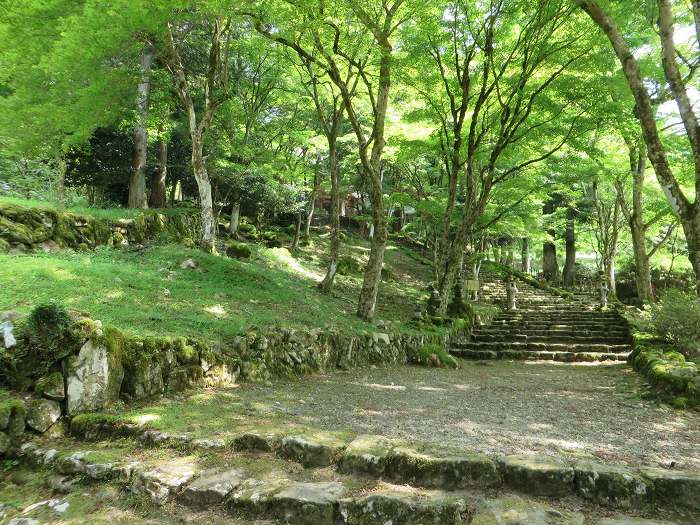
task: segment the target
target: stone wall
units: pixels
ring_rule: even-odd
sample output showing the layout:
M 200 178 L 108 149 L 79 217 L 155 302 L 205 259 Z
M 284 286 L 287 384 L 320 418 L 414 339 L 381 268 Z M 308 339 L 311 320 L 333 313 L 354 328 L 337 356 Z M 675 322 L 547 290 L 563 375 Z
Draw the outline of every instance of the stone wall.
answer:
M 38 208 L 26 208 L 14 205 L 0 204 L 0 251 L 20 252 L 35 249 L 41 249 L 48 252 L 61 248 L 90 249 L 100 245 L 114 246 L 143 243 L 147 240 L 163 235 L 168 235 L 178 241 L 198 239 L 199 233 L 199 214 L 185 210 L 177 210 L 167 214 L 145 211 L 133 218 L 125 219 L 113 219 Z
M 417 334 L 370 332 L 351 334 L 319 329 L 298 330 L 281 328 L 266 330 L 252 330 L 225 345 L 213 345 L 182 337 L 132 337 L 112 327 L 103 328 L 101 322 L 83 318 L 75 321 L 74 333 L 82 334 L 68 355 L 53 365 L 49 373 L 42 378 L 23 378 L 24 390 L 34 392 L 8 402 L 8 412 L 13 415 L 11 425 L 2 418 L 4 413 L 0 402 L 0 455 L 12 451 L 20 444 L 23 430 L 40 433 L 59 428 L 61 418 L 79 413 L 105 410 L 119 403 L 143 400 L 192 387 L 226 387 L 241 381 L 268 381 L 277 377 L 294 377 L 336 369 L 375 364 L 403 364 L 414 361 L 419 350 L 428 345 L 446 345 L 447 336 L 435 333 Z

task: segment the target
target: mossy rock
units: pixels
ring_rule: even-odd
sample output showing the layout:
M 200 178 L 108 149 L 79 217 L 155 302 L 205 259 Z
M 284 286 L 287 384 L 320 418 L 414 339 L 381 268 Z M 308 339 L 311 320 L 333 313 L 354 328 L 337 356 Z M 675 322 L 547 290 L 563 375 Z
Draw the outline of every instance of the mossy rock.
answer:
M 3 391 L 0 391 L 0 430 L 8 435 L 12 443 L 16 443 L 24 432 L 25 425 L 26 409 L 25 403 L 20 399 L 11 397 Z
M 261 238 L 266 241 L 274 241 L 278 239 L 278 233 L 272 230 L 268 230 L 264 232 L 263 233 L 261 237 Z
M 426 345 L 414 351 L 409 355 L 409 359 L 412 363 L 424 366 L 435 367 L 445 367 L 455 369 L 459 367 L 458 361 L 443 347 L 438 345 Z
M 21 223 L 14 222 L 0 215 L 0 236 L 6 241 L 13 244 L 23 244 L 31 246 L 34 242 L 34 240 L 31 229 L 25 225 Z
M 240 222 L 238 229 L 238 234 L 248 237 L 252 239 L 258 239 L 258 231 L 254 224 L 244 222 Z
M 247 244 L 239 242 L 234 241 L 229 244 L 226 249 L 226 255 L 232 258 L 243 259 L 247 259 L 251 257 L 252 252 L 250 248 Z

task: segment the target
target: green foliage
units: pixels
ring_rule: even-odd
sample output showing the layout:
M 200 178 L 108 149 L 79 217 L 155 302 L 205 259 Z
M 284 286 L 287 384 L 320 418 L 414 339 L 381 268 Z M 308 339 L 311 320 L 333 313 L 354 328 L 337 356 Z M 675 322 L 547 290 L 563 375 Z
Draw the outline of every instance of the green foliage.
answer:
M 700 356 L 700 301 L 696 295 L 687 294 L 677 290 L 668 290 L 661 295 L 658 302 L 650 307 L 649 312 L 652 326 L 657 335 L 669 341 L 680 351 L 687 356 L 692 358 Z
M 19 388 L 26 388 L 29 379 L 36 379 L 45 375 L 62 359 L 73 352 L 76 348 L 77 340 L 75 335 L 71 330 L 71 320 L 64 306 L 60 302 L 50 301 L 36 306 L 25 321 L 18 326 L 18 345 L 9 352 L 6 364 L 11 370 L 6 379 Z

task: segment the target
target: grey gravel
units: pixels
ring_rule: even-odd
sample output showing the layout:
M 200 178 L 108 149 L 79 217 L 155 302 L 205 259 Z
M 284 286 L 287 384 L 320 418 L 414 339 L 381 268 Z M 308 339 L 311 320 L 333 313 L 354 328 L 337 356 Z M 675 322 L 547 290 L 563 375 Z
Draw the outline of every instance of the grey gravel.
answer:
M 351 370 L 299 381 L 278 382 L 271 386 L 245 385 L 235 390 L 241 402 L 250 406 L 274 406 L 275 420 L 288 418 L 289 422 L 330 430 L 377 434 L 409 440 L 433 442 L 491 454 L 543 453 L 553 455 L 578 455 L 633 465 L 659 465 L 669 468 L 700 470 L 700 412 L 676 410 L 658 402 L 643 400 L 644 384 L 634 371 L 624 365 L 600 366 L 581 366 L 498 361 L 489 363 L 463 362 L 460 370 L 431 369 L 401 366 Z

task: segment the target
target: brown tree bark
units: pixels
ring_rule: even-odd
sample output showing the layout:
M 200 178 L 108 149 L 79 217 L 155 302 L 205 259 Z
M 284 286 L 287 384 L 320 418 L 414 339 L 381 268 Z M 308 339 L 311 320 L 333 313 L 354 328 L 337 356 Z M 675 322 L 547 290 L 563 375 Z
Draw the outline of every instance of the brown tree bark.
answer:
M 565 242 L 566 256 L 563 271 L 563 285 L 566 287 L 570 287 L 574 286 L 576 278 L 575 268 L 576 258 L 576 241 L 575 218 L 575 211 L 570 207 L 567 211 L 567 216 L 565 236 Z
M 167 139 L 162 138 L 159 142 L 159 165 L 158 170 L 153 173 L 151 181 L 150 207 L 155 208 L 165 208 L 166 192 L 167 164 L 168 160 L 168 144 Z
M 240 202 L 233 202 L 230 217 L 229 227 L 228 231 L 232 236 L 236 236 L 239 228 L 240 222 L 240 209 L 241 207 Z
M 331 208 L 330 212 L 331 226 L 331 234 L 329 252 L 329 262 L 327 272 L 323 279 L 319 284 L 319 289 L 326 293 L 330 292 L 333 286 L 334 280 L 337 270 L 340 246 L 340 205 L 339 182 L 339 170 L 336 139 L 337 137 L 337 132 L 340 128 L 342 123 L 343 110 L 342 105 L 333 124 L 333 129 L 337 131 L 332 133 L 327 137 L 328 141 L 329 155 L 329 169 L 331 181 Z
M 555 230 L 549 229 L 547 232 L 551 240 L 546 240 L 543 244 L 543 258 L 542 262 L 544 279 L 551 283 L 558 283 L 561 277 L 556 250 L 556 245 L 553 240 L 556 234 Z M 554 200 L 548 200 L 543 207 L 543 215 L 551 215 L 555 210 L 555 204 Z
M 521 239 L 521 268 L 522 272 L 529 274 L 531 270 L 531 260 L 530 239 L 526 237 Z
M 148 208 L 148 203 L 146 189 L 146 173 L 148 136 L 147 132 L 148 102 L 151 82 L 150 77 L 150 72 L 153 59 L 153 52 L 148 48 L 143 51 L 141 69 L 142 78 L 137 88 L 137 123 L 134 129 L 134 142 L 132 160 L 132 172 L 129 185 L 128 208 Z

